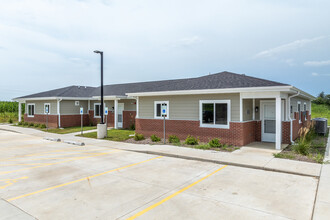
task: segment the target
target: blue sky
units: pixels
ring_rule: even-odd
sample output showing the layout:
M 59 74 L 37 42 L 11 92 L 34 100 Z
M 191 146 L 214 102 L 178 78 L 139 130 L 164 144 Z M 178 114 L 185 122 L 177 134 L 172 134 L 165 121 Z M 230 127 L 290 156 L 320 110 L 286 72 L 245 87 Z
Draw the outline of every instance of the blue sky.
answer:
M 15 97 L 71 85 L 81 85 L 98 86 L 100 82 L 99 75 L 99 55 L 92 53 L 96 49 L 103 50 L 105 57 L 104 64 L 105 84 L 193 77 L 224 71 L 229 71 L 291 84 L 316 96 L 321 90 L 330 93 L 330 1 L 322 0 L 278 0 L 274 1 L 258 0 L 206 0 L 202 1 L 190 0 L 108 0 L 83 1 L 65 0 L 48 1 L 44 0 L 14 0 L 8 1 L 0 0 L 0 100 L 9 100 Z

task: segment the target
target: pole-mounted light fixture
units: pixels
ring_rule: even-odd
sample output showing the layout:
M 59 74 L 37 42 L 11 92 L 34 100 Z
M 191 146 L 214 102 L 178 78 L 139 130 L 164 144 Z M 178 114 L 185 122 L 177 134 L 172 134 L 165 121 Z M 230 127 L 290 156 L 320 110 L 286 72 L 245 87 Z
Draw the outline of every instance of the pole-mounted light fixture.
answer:
M 94 53 L 99 53 L 101 56 L 101 108 L 100 112 L 101 120 L 101 124 L 104 124 L 104 117 L 103 119 L 104 112 L 104 108 L 103 93 L 103 51 L 95 50 Z

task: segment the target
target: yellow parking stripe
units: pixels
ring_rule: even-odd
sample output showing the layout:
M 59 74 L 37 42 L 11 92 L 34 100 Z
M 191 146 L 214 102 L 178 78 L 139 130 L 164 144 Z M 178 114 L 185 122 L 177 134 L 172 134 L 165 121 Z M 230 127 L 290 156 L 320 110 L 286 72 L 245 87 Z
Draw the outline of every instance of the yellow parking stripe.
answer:
M 82 181 L 87 180 L 100 176 L 116 171 L 117 171 L 134 166 L 150 161 L 160 158 L 164 157 L 163 156 L 159 156 L 154 158 L 153 158 L 139 162 L 122 167 L 114 169 L 97 174 L 72 181 L 62 184 L 47 188 L 30 193 L 15 197 L 8 199 L 7 200 L 7 201 L 11 201 L 26 197 L 40 193 L 47 191 L 65 186 Z
M 158 206 L 174 197 L 190 188 L 195 185 L 209 177 L 213 175 L 224 168 L 228 166 L 226 165 L 222 167 L 204 177 L 193 183 L 178 191 L 160 201 L 151 206 L 150 206 L 147 208 L 128 218 L 127 220 L 132 220 L 140 216 Z

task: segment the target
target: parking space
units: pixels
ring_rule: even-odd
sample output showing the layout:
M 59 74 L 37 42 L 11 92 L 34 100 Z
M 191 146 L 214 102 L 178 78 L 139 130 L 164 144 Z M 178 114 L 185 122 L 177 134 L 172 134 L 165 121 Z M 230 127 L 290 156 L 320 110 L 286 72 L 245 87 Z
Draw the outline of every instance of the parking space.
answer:
M 0 197 L 32 216 L 39 219 L 185 219 L 286 219 L 311 219 L 317 183 L 316 178 L 260 170 L 229 166 L 224 165 L 144 154 L 115 149 L 110 145 L 106 147 L 87 145 L 83 147 L 43 140 L 42 138 L 0 130 Z

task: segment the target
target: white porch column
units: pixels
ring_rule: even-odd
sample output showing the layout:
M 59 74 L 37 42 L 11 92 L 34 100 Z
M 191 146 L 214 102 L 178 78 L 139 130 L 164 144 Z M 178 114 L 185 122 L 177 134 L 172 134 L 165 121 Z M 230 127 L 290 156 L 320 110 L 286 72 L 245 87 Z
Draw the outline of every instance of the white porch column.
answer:
M 139 97 L 136 97 L 136 118 L 139 118 Z
M 244 121 L 243 120 L 243 101 L 241 93 L 240 95 L 240 122 Z
M 281 135 L 282 131 L 281 126 L 282 124 L 281 117 L 282 119 L 281 114 L 281 97 L 276 97 L 276 139 L 275 137 L 276 145 L 276 149 L 279 150 L 281 149 Z
M 58 121 L 58 125 L 59 129 L 61 126 L 61 122 L 60 117 L 61 119 L 60 115 L 61 117 L 60 112 L 60 103 L 62 99 L 58 99 L 57 102 L 57 109 Z
M 253 101 L 252 114 L 252 120 L 255 120 L 255 100 L 253 97 Z
M 18 112 L 19 110 L 18 115 L 18 121 L 21 122 L 21 115 L 22 111 L 21 107 L 22 103 L 20 101 L 18 104 Z
M 88 100 L 88 105 L 87 114 L 89 114 L 90 106 L 90 100 Z
M 118 127 L 118 101 L 116 98 L 114 101 L 114 128 L 117 129 Z

